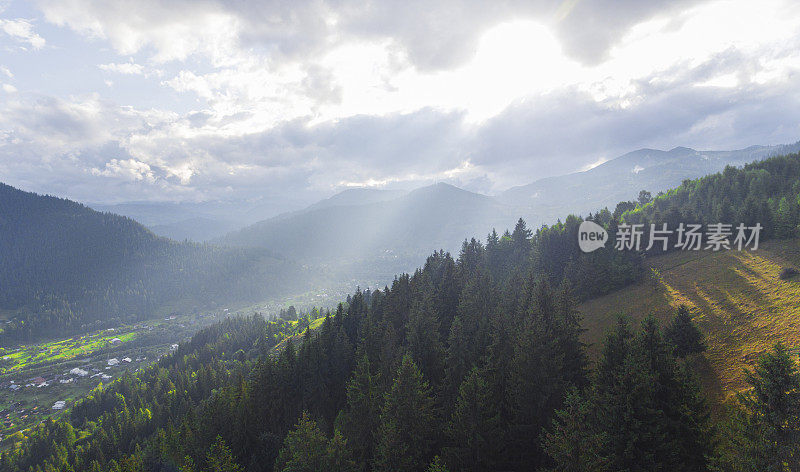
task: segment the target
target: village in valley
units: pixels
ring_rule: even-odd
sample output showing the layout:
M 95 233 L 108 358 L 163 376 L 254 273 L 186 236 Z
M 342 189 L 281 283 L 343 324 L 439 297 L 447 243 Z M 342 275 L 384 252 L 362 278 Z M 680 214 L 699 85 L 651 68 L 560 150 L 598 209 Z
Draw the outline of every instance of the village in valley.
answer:
M 214 313 L 185 315 L 175 313 L 158 320 L 106 329 L 85 335 L 0 350 L 0 448 L 7 447 L 13 440 L 15 434 L 44 420 L 55 416 L 74 405 L 75 400 L 84 396 L 93 389 L 111 382 L 125 373 L 151 364 L 165 354 L 177 349 L 179 342 L 189 337 L 196 331 L 228 314 L 228 309 Z
M 228 316 L 258 313 L 264 314 L 267 319 L 274 320 L 286 314 L 286 307 L 299 306 L 312 320 L 298 321 L 290 317 L 293 323 L 310 323 L 313 328 L 322 323 L 322 318 L 314 320 L 320 312 L 315 306 L 330 304 L 330 299 L 342 299 L 352 286 L 329 292 L 316 290 L 299 295 L 257 303 L 188 314 L 173 312 L 158 318 L 96 331 L 83 335 L 0 349 L 0 451 L 9 448 L 22 439 L 24 430 L 67 411 L 80 399 L 96 388 L 106 386 L 125 374 L 150 365 L 177 348 L 179 343 L 190 338 L 199 330 Z

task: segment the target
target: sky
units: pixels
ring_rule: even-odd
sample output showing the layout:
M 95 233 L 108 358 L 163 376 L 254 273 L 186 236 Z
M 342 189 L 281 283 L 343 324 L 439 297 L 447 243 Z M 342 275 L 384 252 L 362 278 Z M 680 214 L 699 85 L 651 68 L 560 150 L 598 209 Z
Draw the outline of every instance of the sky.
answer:
M 489 195 L 542 178 L 584 170 L 641 147 L 728 150 L 756 144 L 782 144 L 800 141 L 800 5 L 794 1 L 604 0 L 513 1 L 213 0 L 129 1 L 115 0 L 0 0 L 0 181 L 27 190 L 98 203 L 133 201 L 242 201 L 311 202 L 350 187 L 411 188 L 444 181 Z

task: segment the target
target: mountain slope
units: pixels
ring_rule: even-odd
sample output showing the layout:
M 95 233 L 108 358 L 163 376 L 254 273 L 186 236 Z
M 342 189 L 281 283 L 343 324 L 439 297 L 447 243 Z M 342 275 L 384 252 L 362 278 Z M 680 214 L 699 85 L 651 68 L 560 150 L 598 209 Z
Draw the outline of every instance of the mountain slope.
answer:
M 129 217 L 149 228 L 159 235 L 178 240 L 190 239 L 196 241 L 206 241 L 223 235 L 231 231 L 300 206 L 302 202 L 291 195 L 276 197 L 263 196 L 249 201 L 236 200 L 234 201 L 222 200 L 199 202 L 129 202 L 114 204 L 89 203 L 88 206 L 98 211 L 109 212 Z
M 745 149 L 732 151 L 698 151 L 683 147 L 677 147 L 669 151 L 642 149 L 625 154 L 586 171 L 538 180 L 530 184 L 512 188 L 499 195 L 498 199 L 507 204 L 523 208 L 522 213 L 533 223 L 543 223 L 561 217 L 566 213 L 584 214 L 605 207 L 613 209 L 617 202 L 631 200 L 643 189 L 654 193 L 678 186 L 684 179 L 693 179 L 723 170 L 727 165 L 740 166 L 747 163 L 777 155 L 800 151 L 800 142 L 791 145 L 769 146 L 752 146 Z
M 513 226 L 513 210 L 489 197 L 462 190 L 447 184 L 438 184 L 416 190 L 393 200 L 364 202 L 350 199 L 343 205 L 319 204 L 302 211 L 273 218 L 229 234 L 217 241 L 225 245 L 268 248 L 289 258 L 307 263 L 363 265 L 363 261 L 370 261 L 379 273 L 391 275 L 398 272 L 410 270 L 419 265 L 430 252 L 437 249 L 456 250 L 466 235 L 484 235 L 494 226 L 503 227 Z
M 689 307 L 696 323 L 705 335 L 707 350 L 704 356 L 707 362 L 702 371 L 704 385 L 709 392 L 725 396 L 745 387 L 743 369 L 754 365 L 759 355 L 770 349 L 779 341 L 788 346 L 800 346 L 800 278 L 781 280 L 779 275 L 783 267 L 800 268 L 800 239 L 766 242 L 753 252 L 726 251 L 722 252 L 679 252 L 652 258 L 646 264 L 659 272 L 656 277 L 584 303 L 578 307 L 584 318 L 585 341 L 593 344 L 591 351 L 596 356 L 605 332 L 613 326 L 619 314 L 628 315 L 637 323 L 650 314 L 661 320 L 663 324 L 674 317 L 677 307 L 683 304 Z
M 108 213 L 99 213 L 73 201 L 24 192 L 0 183 L 0 293 L 0 312 L 14 321 L 4 326 L 2 342 L 19 340 L 60 330 L 80 330 L 115 320 L 141 318 L 169 308 L 190 307 L 236 300 L 253 300 L 285 288 L 296 272 L 295 267 L 263 250 L 236 250 L 215 248 L 210 246 L 176 242 L 157 236 L 132 219 Z
M 365 188 L 353 188 L 342 191 L 327 199 L 318 202 L 308 207 L 305 211 L 309 211 L 337 206 L 361 205 L 382 202 L 396 199 L 404 195 L 407 192 L 396 190 L 389 190 Z
M 195 216 L 162 224 L 150 225 L 148 228 L 157 235 L 180 241 L 189 239 L 188 240 L 200 242 L 209 240 L 222 235 L 230 231 L 237 229 L 238 225 L 229 221 L 199 216 Z
M 701 222 L 764 221 L 764 240 L 757 252 L 673 252 L 657 257 L 605 247 L 586 255 L 577 248 L 579 220 L 576 216 L 532 234 L 520 222 L 508 236 L 465 245 L 457 259 L 437 251 L 412 275 L 398 276 L 386 290 L 357 291 L 333 313 L 327 313 L 316 332 L 308 330 L 272 349 L 287 326 L 268 326 L 260 316 L 235 320 L 204 331 L 147 371 L 122 378 L 79 403 L 57 422 L 44 422 L 1 457 L 10 471 L 56 468 L 75 470 L 107 470 L 118 464 L 148 464 L 151 469 L 174 469 L 177 463 L 200 469 L 290 470 L 286 464 L 332 464 L 347 458 L 351 469 L 395 470 L 399 455 L 415 450 L 409 470 L 424 470 L 442 459 L 450 470 L 463 470 L 477 463 L 481 470 L 532 470 L 558 463 L 558 470 L 590 470 L 600 459 L 616 455 L 616 444 L 637 444 L 636 452 L 625 451 L 612 470 L 636 469 L 641 457 L 651 458 L 647 470 L 706 469 L 718 442 L 737 426 L 722 422 L 712 424 L 706 403 L 671 352 L 677 346 L 652 322 L 642 329 L 619 324 L 608 337 L 596 375 L 587 375 L 581 331 L 569 290 L 554 289 L 555 284 L 571 287 L 573 296 L 607 293 L 580 306 L 588 342 L 597 342 L 622 311 L 639 320 L 646 314 L 672 319 L 679 303 L 693 304 L 696 321 L 707 334 L 708 353 L 688 358 L 688 366 L 700 369 L 710 393 L 740 386 L 730 373 L 777 339 L 797 344 L 798 281 L 777 282 L 779 268 L 800 263 L 800 243 L 795 239 L 800 233 L 800 155 L 792 154 L 688 182 L 647 204 L 617 215 L 599 211 L 592 220 L 610 230 L 622 223 L 656 223 L 675 216 Z M 491 206 L 495 203 L 450 187 L 433 187 L 408 195 L 407 205 L 444 199 L 455 213 L 454 201 Z M 660 270 L 650 280 L 609 293 L 614 266 L 639 275 L 634 259 Z M 748 448 L 731 454 L 723 463 L 740 463 Z M 747 420 L 746 427 L 760 432 L 763 425 Z M 588 449 L 574 460 L 575 443 Z M 493 442 L 470 440 L 482 433 Z M 755 453 L 768 454 L 769 444 Z

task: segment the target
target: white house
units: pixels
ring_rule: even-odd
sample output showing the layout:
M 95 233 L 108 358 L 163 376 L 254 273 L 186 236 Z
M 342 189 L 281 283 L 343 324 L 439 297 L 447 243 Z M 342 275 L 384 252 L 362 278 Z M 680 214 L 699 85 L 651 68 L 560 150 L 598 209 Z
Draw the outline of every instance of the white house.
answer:
M 69 373 L 75 375 L 82 377 L 84 377 L 88 375 L 88 371 L 81 369 L 76 367 L 70 370 Z

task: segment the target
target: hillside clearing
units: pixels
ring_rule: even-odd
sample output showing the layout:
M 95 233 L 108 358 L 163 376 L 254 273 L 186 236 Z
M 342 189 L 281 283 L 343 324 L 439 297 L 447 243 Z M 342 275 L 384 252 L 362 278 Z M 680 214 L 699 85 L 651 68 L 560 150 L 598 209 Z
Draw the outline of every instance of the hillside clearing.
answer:
M 619 314 L 629 315 L 636 325 L 650 313 L 664 325 L 673 317 L 679 304 L 685 304 L 689 307 L 697 324 L 706 336 L 707 350 L 702 358 L 693 360 L 701 374 L 704 387 L 710 395 L 722 400 L 744 387 L 743 369 L 753 366 L 759 355 L 780 341 L 792 349 L 800 346 L 800 276 L 781 281 L 779 275 L 784 267 L 800 268 L 800 240 L 764 242 L 757 251 L 749 252 L 728 251 L 715 253 L 706 251 L 674 253 L 649 259 L 646 264 L 657 271 L 654 277 L 605 296 L 585 302 L 578 307 L 584 317 L 584 341 L 590 344 L 590 357 L 596 358 L 605 333 Z

